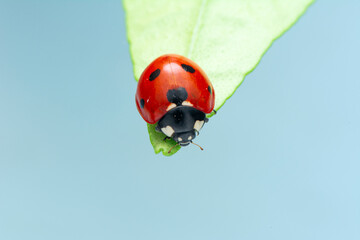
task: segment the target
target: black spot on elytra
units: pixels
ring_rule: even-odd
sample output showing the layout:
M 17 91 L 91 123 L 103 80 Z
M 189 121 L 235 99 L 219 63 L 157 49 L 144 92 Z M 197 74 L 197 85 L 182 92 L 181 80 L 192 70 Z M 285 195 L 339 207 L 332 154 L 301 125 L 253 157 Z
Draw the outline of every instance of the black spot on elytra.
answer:
M 189 65 L 183 64 L 181 64 L 182 68 L 186 71 L 192 73 L 196 72 L 195 71 L 195 69 Z
M 142 100 L 141 98 L 140 103 L 141 108 L 144 108 L 145 102 L 143 98 Z
M 169 102 L 176 104 L 178 106 L 179 106 L 183 103 L 182 102 L 186 100 L 188 96 L 188 94 L 185 88 L 181 87 L 179 87 L 179 88 L 168 90 L 167 94 L 167 98 Z
M 157 69 L 151 73 L 149 77 L 149 80 L 152 81 L 156 79 L 159 75 L 160 73 L 160 69 Z
M 210 86 L 207 87 L 209 88 L 207 88 L 210 94 L 212 93 L 212 90 Z

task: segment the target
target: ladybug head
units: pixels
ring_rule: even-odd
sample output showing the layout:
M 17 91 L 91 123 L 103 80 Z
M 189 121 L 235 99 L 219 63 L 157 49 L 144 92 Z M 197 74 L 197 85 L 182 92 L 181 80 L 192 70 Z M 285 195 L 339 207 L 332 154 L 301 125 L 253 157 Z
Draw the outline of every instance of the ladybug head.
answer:
M 194 130 L 190 130 L 190 131 L 174 133 L 172 137 L 180 146 L 185 146 L 189 145 L 196 136 Z
M 206 117 L 205 113 L 192 107 L 180 105 L 175 107 L 167 112 L 158 122 L 156 130 L 161 132 L 165 134 L 168 138 L 172 138 L 178 143 L 176 144 L 182 146 L 186 146 L 191 143 L 199 146 L 192 142 L 198 134 L 204 123 L 208 121 Z

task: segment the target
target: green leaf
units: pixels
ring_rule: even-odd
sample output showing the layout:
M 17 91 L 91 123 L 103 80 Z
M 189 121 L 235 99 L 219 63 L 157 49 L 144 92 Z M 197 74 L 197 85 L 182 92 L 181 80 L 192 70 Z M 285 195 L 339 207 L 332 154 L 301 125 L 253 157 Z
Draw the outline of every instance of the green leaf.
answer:
M 206 72 L 214 87 L 216 97 L 214 109 L 218 110 L 240 85 L 246 75 L 252 71 L 259 62 L 263 55 L 273 42 L 295 23 L 314 0 L 180 0 L 151 0 L 123 0 L 126 16 L 127 32 L 134 69 L 135 80 L 138 80 L 142 72 L 148 64 L 160 55 L 174 53 L 185 56 L 193 60 Z M 149 124 L 148 128 L 150 139 L 156 153 L 162 151 L 164 155 L 172 155 L 181 147 L 174 148 L 170 154 L 168 152 L 171 147 L 175 145 L 175 141 L 163 141 L 164 135 L 155 131 L 155 127 Z

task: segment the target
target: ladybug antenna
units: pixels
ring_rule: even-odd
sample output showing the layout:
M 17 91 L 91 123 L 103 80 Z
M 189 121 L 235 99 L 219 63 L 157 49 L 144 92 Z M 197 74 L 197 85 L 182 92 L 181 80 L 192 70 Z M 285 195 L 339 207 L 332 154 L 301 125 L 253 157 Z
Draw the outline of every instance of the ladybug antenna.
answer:
M 202 147 L 197 144 L 192 142 L 193 141 L 190 141 L 191 143 L 197 146 L 202 150 L 204 150 Z
M 169 154 L 171 152 L 173 148 L 179 145 L 179 143 L 175 144 L 177 145 L 172 146 L 168 152 Z

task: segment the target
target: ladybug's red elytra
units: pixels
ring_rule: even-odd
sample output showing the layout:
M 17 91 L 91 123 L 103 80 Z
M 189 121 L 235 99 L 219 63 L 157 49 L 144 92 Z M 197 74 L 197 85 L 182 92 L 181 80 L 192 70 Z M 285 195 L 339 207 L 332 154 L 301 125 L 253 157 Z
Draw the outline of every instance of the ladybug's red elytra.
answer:
M 214 88 L 203 70 L 193 61 L 185 57 L 174 54 L 167 54 L 159 57 L 149 64 L 140 77 L 137 88 L 136 95 L 136 105 L 139 112 L 145 121 L 151 124 L 157 123 L 156 130 L 165 134 L 168 138 L 172 138 L 181 146 L 185 146 L 189 145 L 199 132 L 205 122 L 207 122 L 206 114 L 214 111 L 215 97 Z

